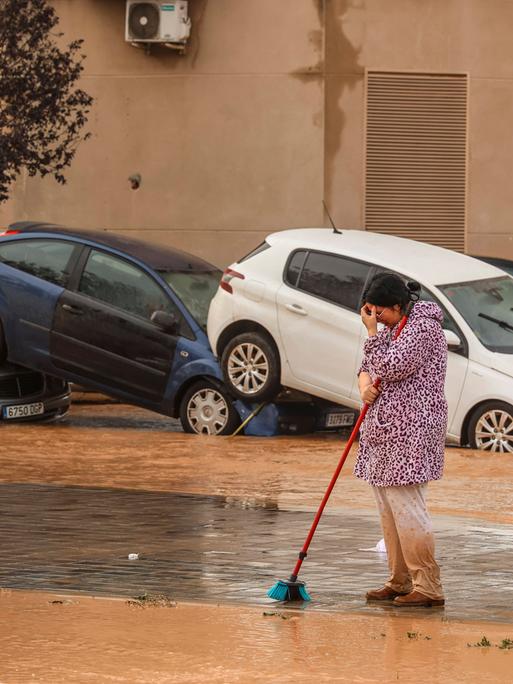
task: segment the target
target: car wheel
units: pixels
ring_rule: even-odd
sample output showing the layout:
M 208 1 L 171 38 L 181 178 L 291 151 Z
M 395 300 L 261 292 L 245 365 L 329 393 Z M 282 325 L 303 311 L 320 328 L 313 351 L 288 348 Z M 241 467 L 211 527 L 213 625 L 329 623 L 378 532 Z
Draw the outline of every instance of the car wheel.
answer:
M 231 435 L 240 424 L 240 418 L 228 393 L 206 380 L 194 383 L 185 393 L 180 404 L 180 418 L 184 432 L 208 435 Z
M 0 363 L 4 363 L 6 361 L 7 357 L 7 348 L 3 327 L 1 321 L 0 322 Z
M 484 450 L 503 453 L 513 453 L 513 406 L 505 402 L 491 401 L 482 405 L 475 410 L 470 418 L 468 430 L 468 441 L 471 447 Z
M 221 360 L 221 365 L 225 382 L 230 391 L 238 398 L 244 401 L 265 401 L 273 399 L 280 390 L 280 367 L 278 354 L 274 346 L 263 334 L 254 332 L 237 335 L 224 349 Z

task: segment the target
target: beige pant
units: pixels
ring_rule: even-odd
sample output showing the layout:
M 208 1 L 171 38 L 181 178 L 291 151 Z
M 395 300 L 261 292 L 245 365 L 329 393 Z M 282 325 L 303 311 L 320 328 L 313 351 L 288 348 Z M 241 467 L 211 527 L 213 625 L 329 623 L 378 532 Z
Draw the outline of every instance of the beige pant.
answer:
M 426 506 L 425 499 L 427 484 L 405 486 L 373 487 L 380 515 L 391 575 L 386 585 L 399 593 L 415 590 L 433 599 L 443 598 L 443 590 L 440 580 L 440 570 L 434 556 L 434 539 L 431 521 Z

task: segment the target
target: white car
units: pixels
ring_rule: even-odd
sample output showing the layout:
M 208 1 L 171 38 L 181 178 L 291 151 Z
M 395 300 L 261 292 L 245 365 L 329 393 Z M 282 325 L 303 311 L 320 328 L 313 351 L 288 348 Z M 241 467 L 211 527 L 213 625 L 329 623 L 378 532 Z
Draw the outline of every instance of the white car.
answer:
M 225 381 L 233 394 L 246 401 L 270 401 L 284 386 L 353 408 L 359 408 L 361 404 L 356 375 L 366 334 L 359 314 L 363 289 L 373 276 L 385 269 L 422 284 L 421 299 L 436 301 L 445 313 L 444 327 L 449 349 L 446 393 L 449 407 L 448 442 L 513 454 L 513 279 L 497 268 L 474 258 L 416 241 L 357 230 L 301 229 L 282 231 L 268 236 L 265 242 L 225 271 L 209 311 L 208 334 L 212 349 L 220 360 Z

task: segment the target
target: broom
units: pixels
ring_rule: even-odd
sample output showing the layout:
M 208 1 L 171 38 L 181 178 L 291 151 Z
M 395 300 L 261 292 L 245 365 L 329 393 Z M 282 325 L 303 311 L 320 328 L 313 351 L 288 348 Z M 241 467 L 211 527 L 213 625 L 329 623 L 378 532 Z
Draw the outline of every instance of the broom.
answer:
M 300 552 L 294 569 L 288 580 L 278 580 L 267 593 L 269 598 L 279 601 L 294 601 L 298 600 L 307 601 L 312 600 L 306 589 L 304 582 L 298 580 L 298 575 L 303 562 L 307 556 L 307 552 L 325 507 L 351 448 L 369 408 L 369 404 L 365 403 L 363 406 L 357 421 L 354 427 L 335 471 L 319 507 L 307 537 Z M 394 336 L 395 341 L 406 324 L 408 319 L 407 315 L 404 315 Z M 379 387 L 382 379 L 378 378 L 372 383 L 375 388 Z

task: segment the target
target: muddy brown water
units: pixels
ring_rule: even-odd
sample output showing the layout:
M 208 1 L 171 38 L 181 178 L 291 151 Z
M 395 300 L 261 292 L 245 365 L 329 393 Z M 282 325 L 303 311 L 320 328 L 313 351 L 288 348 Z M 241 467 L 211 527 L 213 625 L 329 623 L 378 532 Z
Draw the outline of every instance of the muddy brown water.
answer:
M 270 438 L 240 437 L 210 438 L 183 434 L 177 426 L 177 422 L 140 409 L 113 404 L 74 406 L 70 419 L 59 425 L 2 425 L 0 453 L 0 481 L 112 487 L 232 496 L 285 509 L 317 506 L 331 477 L 345 443 L 341 435 L 322 433 L 311 436 L 278 437 Z M 430 484 L 429 500 L 431 512 L 462 516 L 502 523 L 513 524 L 513 455 L 489 453 L 467 449 L 447 448 L 444 480 Z M 374 509 L 374 500 L 369 487 L 352 476 L 356 446 L 354 446 L 330 500 L 330 508 L 348 507 Z
M 339 570 L 335 534 L 344 519 L 347 544 L 358 534 L 366 547 L 380 538 L 370 489 L 351 475 L 354 450 L 330 499 L 328 514 L 318 534 L 316 554 L 306 562 L 317 600 L 317 610 L 294 610 L 264 601 L 259 605 L 261 589 L 254 581 L 253 594 L 233 592 L 232 605 L 226 605 L 227 586 L 222 572 L 235 540 L 248 560 L 241 570 L 252 575 L 267 586 L 267 577 L 289 567 L 289 553 L 266 560 L 251 553 L 252 535 L 268 527 L 281 547 L 294 547 L 289 530 L 296 529 L 299 543 L 345 445 L 340 435 L 267 438 L 199 438 L 181 433 L 176 422 L 142 410 L 110 404 L 74 406 L 69 421 L 59 425 L 3 425 L 0 434 L 0 500 L 4 554 L 0 574 L 10 586 L 43 588 L 39 580 L 52 578 L 54 594 L 9 590 L 0 591 L 1 637 L 0 682 L 286 682 L 309 681 L 372 682 L 513 682 L 513 650 L 502 647 L 513 639 L 511 542 L 513 515 L 513 457 L 461 449 L 447 448 L 445 478 L 430 487 L 430 507 L 441 528 L 447 565 L 473 569 L 476 582 L 495 584 L 493 604 L 482 622 L 451 618 L 451 611 L 398 614 L 393 609 L 368 611 L 362 603 L 351 613 L 348 601 L 326 596 L 317 577 L 335 587 Z M 147 520 L 142 519 L 138 534 L 174 539 L 186 560 L 200 549 L 203 595 L 197 595 L 196 566 L 189 565 L 191 581 L 184 584 L 176 607 L 141 607 L 97 596 L 100 585 L 90 567 L 76 593 L 65 595 L 67 577 L 81 577 L 70 564 L 105 558 L 114 546 L 118 557 L 127 551 L 120 536 L 130 529 L 131 510 L 155 510 Z M 227 528 L 204 528 L 197 544 L 183 532 L 169 536 L 169 527 L 159 521 L 159 506 L 184 495 L 197 511 L 197 502 L 220 511 Z M 356 567 L 368 579 L 385 572 L 385 562 L 363 551 Z M 157 551 L 148 544 L 149 565 L 140 565 L 143 577 L 157 571 Z M 454 602 L 465 607 L 465 591 L 473 591 L 453 577 Z M 105 593 L 120 594 L 119 576 L 114 573 Z M 138 574 L 124 557 L 125 578 Z M 287 516 L 267 527 L 267 517 Z M 126 500 L 136 501 L 138 493 L 143 504 L 126 506 Z M 114 520 L 118 526 L 110 535 L 106 526 Z M 481 601 L 478 594 L 473 604 L 478 615 Z M 211 602 L 187 604 L 188 597 Z M 138 583 L 125 585 L 130 596 Z M 110 575 L 100 567 L 102 579 Z M 347 584 L 358 579 L 347 575 Z M 111 501 L 125 500 L 121 507 Z
M 0 596 L 2 656 L 0 660 L 0 681 L 5 682 L 43 682 L 54 683 L 85 682 L 169 683 L 236 683 L 348 682 L 467 683 L 471 682 L 500 683 L 512 682 L 513 651 L 500 647 L 513 637 L 513 632 L 500 625 L 445 621 L 431 618 L 421 620 L 399 616 L 350 616 L 338 613 L 325 614 L 226 606 L 179 604 L 175 607 L 141 607 L 120 601 L 51 594 L 2 592 Z M 478 646 L 485 637 L 490 646 Z

